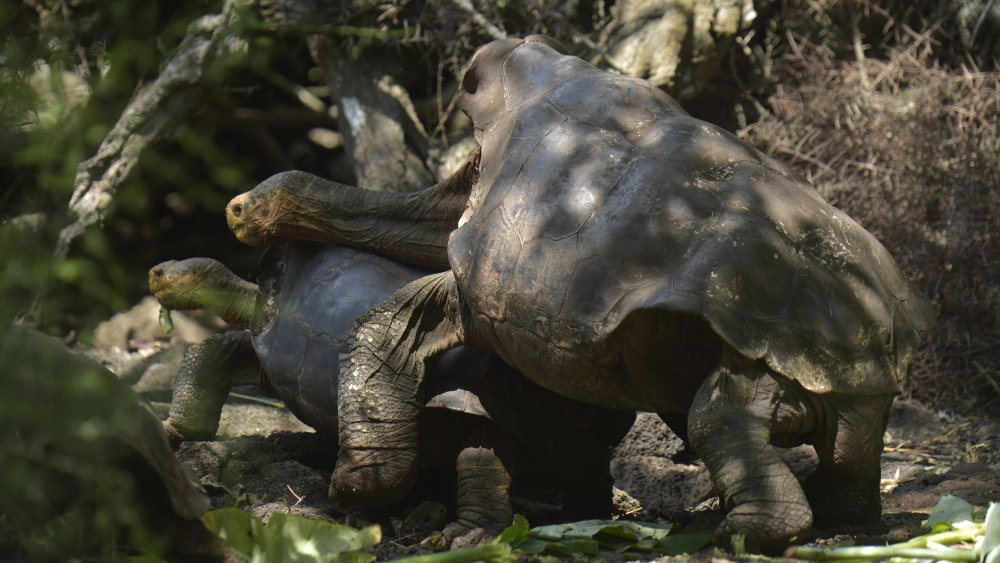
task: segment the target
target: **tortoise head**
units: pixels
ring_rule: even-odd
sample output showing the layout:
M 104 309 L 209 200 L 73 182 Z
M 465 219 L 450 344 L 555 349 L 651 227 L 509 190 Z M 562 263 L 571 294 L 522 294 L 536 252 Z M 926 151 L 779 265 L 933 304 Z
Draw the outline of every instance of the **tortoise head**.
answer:
M 233 233 L 241 242 L 253 246 L 266 246 L 278 240 L 310 240 L 318 242 L 332 242 L 330 237 L 336 237 L 336 233 L 331 234 L 329 221 L 336 222 L 338 218 L 353 216 L 354 208 L 340 210 L 337 206 L 342 199 L 365 202 L 373 197 L 374 192 L 343 185 L 300 171 L 286 171 L 274 175 L 259 184 L 251 190 L 237 196 L 230 201 L 226 209 L 227 223 Z
M 461 95 L 458 101 L 458 106 L 470 116 L 478 133 L 508 110 L 517 107 L 531 95 L 542 92 L 559 78 L 558 73 L 553 71 L 552 61 L 565 53 L 565 49 L 557 40 L 541 35 L 532 35 L 522 39 L 510 38 L 494 41 L 480 48 L 473 56 L 463 78 Z
M 279 222 L 283 203 L 291 197 L 288 186 L 296 183 L 296 172 L 283 172 L 275 175 L 265 180 L 252 189 L 233 198 L 226 207 L 226 217 L 229 228 L 238 239 L 245 244 L 256 246 L 266 246 L 276 236 L 276 226 Z
M 148 281 L 150 290 L 163 308 L 181 310 L 206 309 L 220 316 L 228 322 L 242 325 L 247 320 L 242 317 L 253 307 L 256 296 L 256 285 L 240 278 L 218 261 L 210 258 L 192 258 L 178 261 L 171 260 L 158 264 L 148 271 Z

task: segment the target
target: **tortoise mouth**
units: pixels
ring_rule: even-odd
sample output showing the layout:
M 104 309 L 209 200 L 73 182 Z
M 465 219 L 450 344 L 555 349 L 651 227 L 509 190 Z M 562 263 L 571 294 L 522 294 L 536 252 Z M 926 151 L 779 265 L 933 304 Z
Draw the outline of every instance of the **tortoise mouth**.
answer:
M 266 242 L 265 238 L 259 230 L 254 228 L 244 221 L 236 220 L 238 221 L 230 221 L 229 226 L 230 230 L 241 243 L 251 246 L 264 246 Z
M 227 223 L 230 230 L 241 243 L 253 246 L 265 246 L 269 243 L 268 231 L 269 221 L 273 222 L 272 213 L 273 206 L 257 204 L 243 195 L 233 199 L 227 207 L 226 212 Z

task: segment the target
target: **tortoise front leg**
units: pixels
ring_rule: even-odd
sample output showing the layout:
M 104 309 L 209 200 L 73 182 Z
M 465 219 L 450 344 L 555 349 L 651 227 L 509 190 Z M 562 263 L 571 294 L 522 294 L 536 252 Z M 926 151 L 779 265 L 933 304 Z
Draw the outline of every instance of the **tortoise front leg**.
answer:
M 374 307 L 358 321 L 346 346 L 350 353 L 342 355 L 339 385 L 338 407 L 340 448 L 338 461 L 331 481 L 330 496 L 337 503 L 349 506 L 375 506 L 389 504 L 402 498 L 414 485 L 418 468 L 418 414 L 423 405 L 423 383 L 426 362 L 438 354 L 458 344 L 460 339 L 459 326 L 450 312 L 456 293 L 454 275 L 450 271 L 418 279 L 397 291 L 386 301 Z
M 207 440 L 214 437 L 218 429 L 221 410 L 230 390 L 236 384 L 259 384 L 260 365 L 253 349 L 250 333 L 244 329 L 215 335 L 187 349 L 176 377 L 169 417 L 163 425 L 174 448 L 182 441 Z
M 723 545 L 729 545 L 734 534 L 744 534 L 747 550 L 772 552 L 779 551 L 811 528 L 813 516 L 805 495 L 796 478 L 771 444 L 773 434 L 792 434 L 792 427 L 810 424 L 803 417 L 801 405 L 790 405 L 783 400 L 790 395 L 760 362 L 746 362 L 734 370 L 725 363 L 700 386 L 690 411 L 688 430 L 692 446 L 705 462 L 728 514 L 716 531 L 717 540 Z

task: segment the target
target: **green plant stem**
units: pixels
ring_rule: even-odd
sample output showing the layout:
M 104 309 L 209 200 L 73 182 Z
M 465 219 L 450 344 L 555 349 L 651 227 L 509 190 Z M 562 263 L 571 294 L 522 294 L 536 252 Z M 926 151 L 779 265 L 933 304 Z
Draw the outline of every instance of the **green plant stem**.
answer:
M 353 37 L 372 40 L 383 41 L 406 39 L 410 33 L 406 30 L 400 29 L 392 29 L 386 30 L 344 25 L 322 25 L 299 23 L 268 23 L 252 21 L 246 23 L 246 27 L 251 30 L 271 33 L 278 32 L 287 32 L 305 35 L 331 35 L 345 37 Z
M 962 530 L 953 530 L 920 536 L 914 538 L 906 542 L 894 545 L 894 547 L 910 548 L 913 547 L 924 547 L 930 543 L 935 543 L 945 545 L 965 541 L 975 541 L 977 537 L 984 533 L 984 525 L 978 525 Z
M 485 561 L 489 563 L 497 563 L 513 561 L 510 544 L 499 543 L 439 553 L 409 557 L 392 561 L 391 563 L 469 563 L 477 561 Z
M 909 547 L 894 546 L 862 546 L 856 547 L 822 548 L 801 547 L 793 548 L 787 555 L 794 558 L 813 560 L 872 560 L 894 558 L 903 558 L 926 559 L 941 561 L 978 561 L 978 555 L 975 551 L 943 550 Z
M 244 394 L 236 392 L 230 392 L 228 396 L 235 398 L 248 401 L 255 402 L 276 408 L 282 409 L 287 408 L 283 402 Z

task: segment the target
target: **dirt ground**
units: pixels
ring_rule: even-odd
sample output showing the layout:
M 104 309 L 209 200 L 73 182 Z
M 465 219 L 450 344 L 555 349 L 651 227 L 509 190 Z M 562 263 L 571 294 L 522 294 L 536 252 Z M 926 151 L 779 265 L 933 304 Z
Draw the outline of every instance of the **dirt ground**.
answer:
M 392 509 L 367 514 L 339 512 L 327 499 L 327 485 L 336 457 L 336 440 L 318 435 L 296 419 L 288 410 L 247 399 L 231 397 L 224 408 L 217 440 L 183 444 L 177 455 L 195 471 L 211 494 L 213 508 L 236 505 L 265 520 L 276 511 L 360 525 L 376 522 L 382 525 L 384 539 L 375 552 L 381 560 L 430 551 L 419 543 L 447 523 L 438 510 L 429 510 L 420 494 Z M 919 527 L 943 494 L 955 495 L 980 508 L 1000 498 L 1000 420 L 965 417 L 932 410 L 914 401 L 897 400 L 891 413 L 882 462 L 883 530 L 818 530 L 809 542 L 894 543 L 926 532 Z M 680 450 L 680 442 L 655 415 L 641 414 L 631 431 L 615 451 L 611 469 L 615 480 L 618 517 L 656 521 L 716 521 L 722 517 L 707 472 L 700 462 L 681 463 L 672 459 Z M 164 419 L 169 409 L 172 379 L 187 342 L 201 339 L 211 331 L 183 315 L 174 314 L 175 333 L 166 340 L 156 322 L 157 305 L 149 298 L 128 312 L 116 316 L 98 331 L 96 355 L 132 385 Z M 514 498 L 515 512 L 526 514 L 534 525 L 547 518 L 558 518 L 558 508 L 535 499 Z M 809 474 L 816 458 L 807 446 L 786 451 L 786 460 L 801 478 Z M 238 393 L 264 398 L 255 388 L 238 388 Z M 695 558 L 712 558 L 710 548 Z

